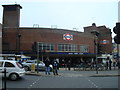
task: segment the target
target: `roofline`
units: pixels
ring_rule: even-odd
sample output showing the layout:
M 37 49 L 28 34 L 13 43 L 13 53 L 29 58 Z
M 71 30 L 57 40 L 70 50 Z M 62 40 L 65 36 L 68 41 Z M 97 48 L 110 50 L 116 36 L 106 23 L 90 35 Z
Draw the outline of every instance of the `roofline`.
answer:
M 3 7 L 10 6 L 19 6 L 21 10 L 22 8 L 23 7 L 19 5 L 21 4 L 11 4 L 9 5 L 2 5 Z
M 64 29 L 56 28 L 50 28 L 38 27 L 4 27 L 4 29 L 11 29 L 9 28 L 14 29 L 14 28 L 17 29 L 43 29 L 56 30 L 60 30 L 69 31 L 83 33 L 80 31 L 76 31 L 68 29 Z

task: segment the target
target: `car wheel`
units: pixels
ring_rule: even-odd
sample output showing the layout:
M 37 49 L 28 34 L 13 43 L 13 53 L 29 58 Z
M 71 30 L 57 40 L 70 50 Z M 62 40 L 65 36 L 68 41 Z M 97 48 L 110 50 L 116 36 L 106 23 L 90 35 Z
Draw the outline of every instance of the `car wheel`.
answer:
M 14 81 L 18 79 L 19 76 L 17 75 L 19 74 L 13 73 L 12 74 L 11 73 L 9 77 L 10 79 L 10 80 Z

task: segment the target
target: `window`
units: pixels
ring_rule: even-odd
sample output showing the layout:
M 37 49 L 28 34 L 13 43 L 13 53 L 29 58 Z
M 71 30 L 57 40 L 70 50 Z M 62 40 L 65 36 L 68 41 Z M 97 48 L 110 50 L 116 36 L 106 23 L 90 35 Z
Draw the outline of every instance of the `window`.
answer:
M 3 65 L 3 62 L 0 62 L 0 67 L 4 66 Z
M 15 67 L 13 64 L 9 62 L 5 62 L 5 67 Z
M 80 45 L 80 52 L 86 53 L 90 50 L 89 49 L 88 45 Z
M 69 44 L 58 44 L 58 51 L 77 51 L 77 45 Z
M 39 43 L 39 50 L 42 51 L 46 50 L 49 51 L 54 51 L 54 45 L 50 43 Z

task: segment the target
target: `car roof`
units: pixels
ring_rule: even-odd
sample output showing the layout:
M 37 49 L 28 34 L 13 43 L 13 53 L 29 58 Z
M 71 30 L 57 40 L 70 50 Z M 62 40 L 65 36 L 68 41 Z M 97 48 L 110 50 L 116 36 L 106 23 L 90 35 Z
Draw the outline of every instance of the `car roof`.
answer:
M 0 61 L 7 62 L 5 61 L 10 62 L 17 62 L 14 60 L 0 60 Z

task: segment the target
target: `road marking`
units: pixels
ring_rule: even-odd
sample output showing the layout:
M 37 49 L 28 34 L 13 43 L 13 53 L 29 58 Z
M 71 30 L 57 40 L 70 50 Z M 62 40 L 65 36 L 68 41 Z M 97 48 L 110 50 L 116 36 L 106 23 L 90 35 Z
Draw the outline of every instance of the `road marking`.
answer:
M 66 77 L 82 77 L 84 75 L 80 74 L 76 74 L 66 73 L 68 74 L 61 73 L 61 76 Z
M 91 79 L 86 78 L 95 88 L 99 88 L 98 87 L 95 83 L 90 80 Z
M 38 79 L 34 81 L 31 85 L 28 86 L 28 90 L 30 88 L 40 80 L 39 77 Z

